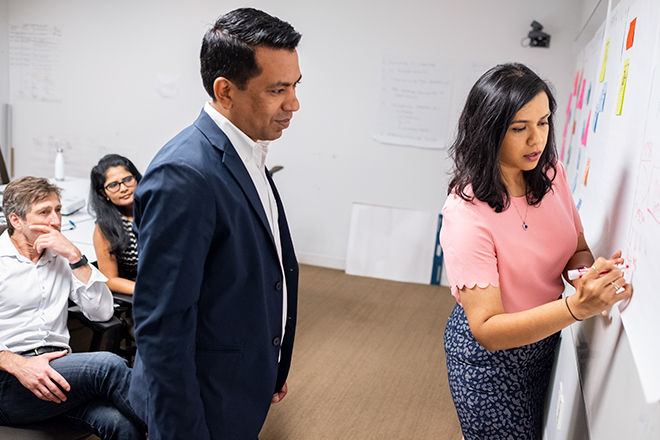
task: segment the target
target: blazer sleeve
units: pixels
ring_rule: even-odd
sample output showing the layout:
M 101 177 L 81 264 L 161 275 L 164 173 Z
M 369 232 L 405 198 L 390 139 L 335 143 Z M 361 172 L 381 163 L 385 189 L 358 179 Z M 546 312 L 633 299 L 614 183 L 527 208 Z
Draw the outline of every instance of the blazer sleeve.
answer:
M 206 257 L 215 228 L 214 201 L 209 186 L 200 172 L 184 164 L 169 164 L 156 167 L 148 172 L 137 187 L 134 209 L 139 241 L 139 260 L 133 307 L 136 326 L 136 339 L 149 391 L 147 399 L 147 421 L 150 438 L 156 440 L 163 438 L 179 438 L 210 439 L 196 371 L 196 338 L 198 305 Z

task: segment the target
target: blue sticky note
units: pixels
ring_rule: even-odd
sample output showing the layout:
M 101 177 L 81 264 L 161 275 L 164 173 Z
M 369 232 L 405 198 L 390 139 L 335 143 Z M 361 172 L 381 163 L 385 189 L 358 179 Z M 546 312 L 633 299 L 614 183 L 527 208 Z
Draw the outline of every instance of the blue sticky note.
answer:
M 590 82 L 587 94 L 586 102 L 588 107 L 589 104 L 591 92 L 591 84 Z
M 571 186 L 571 192 L 574 194 L 577 186 L 577 174 L 575 174 L 572 185 Z
M 603 112 L 606 98 L 607 90 L 607 82 L 604 82 L 599 100 L 596 106 L 596 112 Z
M 577 205 L 576 204 L 576 209 L 579 211 L 581 207 L 582 203 L 582 199 L 579 199 Z
M 599 115 L 599 112 L 596 112 L 595 115 L 593 127 L 593 131 L 595 134 L 597 127 L 597 123 Z
M 576 175 L 579 174 L 580 169 L 582 152 L 582 148 L 579 148 L 578 146 L 578 154 L 576 168 Z

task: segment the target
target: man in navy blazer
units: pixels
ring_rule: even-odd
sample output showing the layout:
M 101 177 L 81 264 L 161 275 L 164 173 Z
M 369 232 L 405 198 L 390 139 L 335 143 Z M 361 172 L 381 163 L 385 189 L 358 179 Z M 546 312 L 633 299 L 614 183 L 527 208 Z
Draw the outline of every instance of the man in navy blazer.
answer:
M 296 47 L 301 37 L 289 24 L 256 9 L 243 8 L 224 14 L 204 36 L 200 57 L 203 83 L 212 100 L 206 104 L 196 121 L 173 138 L 157 153 L 135 192 L 134 217 L 138 232 L 139 263 L 133 305 L 138 350 L 129 395 L 132 406 L 147 423 L 150 439 L 256 439 L 272 402 L 279 402 L 287 392 L 286 380 L 291 360 L 297 309 L 298 267 L 282 203 L 275 186 L 264 165 L 268 141 L 279 138 L 299 106 L 295 89 L 301 77 Z

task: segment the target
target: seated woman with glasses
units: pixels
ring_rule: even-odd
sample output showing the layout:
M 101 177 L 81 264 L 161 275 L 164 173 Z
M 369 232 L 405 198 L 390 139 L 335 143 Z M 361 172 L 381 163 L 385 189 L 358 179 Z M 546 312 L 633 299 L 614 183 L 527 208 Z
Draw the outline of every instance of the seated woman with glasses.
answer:
M 96 224 L 93 240 L 99 269 L 108 279 L 107 286 L 112 291 L 133 295 L 138 259 L 136 234 L 133 229 L 133 194 L 141 175 L 130 160 L 117 154 L 110 154 L 103 157 L 91 171 L 90 211 L 92 215 L 96 216 Z

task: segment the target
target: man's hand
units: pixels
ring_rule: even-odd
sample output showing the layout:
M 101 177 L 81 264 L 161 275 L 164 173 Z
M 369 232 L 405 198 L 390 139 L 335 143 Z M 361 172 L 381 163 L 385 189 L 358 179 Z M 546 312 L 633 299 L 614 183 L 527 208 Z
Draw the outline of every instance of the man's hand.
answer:
M 66 396 L 62 390 L 66 391 L 70 391 L 70 386 L 66 380 L 54 369 L 48 364 L 52 360 L 61 357 L 67 354 L 68 350 L 64 350 L 26 358 L 19 355 L 20 359 L 15 359 L 14 366 L 9 372 L 15 376 L 21 384 L 42 400 L 60 403 L 67 400 Z
M 279 392 L 274 394 L 272 399 L 272 403 L 274 404 L 279 402 L 284 398 L 288 391 L 287 384 L 288 383 L 285 383 L 282 388 Z
M 51 227 L 44 225 L 30 225 L 29 228 L 33 231 L 41 233 L 36 239 L 33 245 L 37 253 L 40 254 L 46 249 L 50 249 L 55 253 L 67 259 L 72 264 L 80 260 L 82 254 L 80 252 L 61 232 Z

